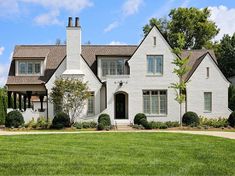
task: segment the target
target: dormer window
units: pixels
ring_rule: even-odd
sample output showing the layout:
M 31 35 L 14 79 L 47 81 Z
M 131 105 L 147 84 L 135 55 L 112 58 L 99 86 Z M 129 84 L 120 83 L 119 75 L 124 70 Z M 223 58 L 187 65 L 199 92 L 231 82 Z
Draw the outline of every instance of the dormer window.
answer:
M 105 77 L 107 75 L 123 75 L 124 73 L 124 69 L 125 63 L 124 59 L 116 59 L 110 60 L 102 59 L 101 62 L 102 72 L 102 76 Z
M 18 75 L 41 75 L 41 61 L 18 61 Z

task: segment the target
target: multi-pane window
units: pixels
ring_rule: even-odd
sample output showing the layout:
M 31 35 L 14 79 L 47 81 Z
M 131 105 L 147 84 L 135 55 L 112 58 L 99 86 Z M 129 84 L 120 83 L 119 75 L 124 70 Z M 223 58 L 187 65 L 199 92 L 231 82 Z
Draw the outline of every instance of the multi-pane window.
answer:
M 204 111 L 207 112 L 211 112 L 212 110 L 212 93 L 210 92 L 204 92 Z
M 143 93 L 143 103 L 144 113 L 148 114 L 152 114 L 161 115 L 167 114 L 167 91 L 165 90 L 144 90 Z
M 147 58 L 147 73 L 149 74 L 158 75 L 162 75 L 163 73 L 163 56 L 161 55 L 148 55 Z
M 124 65 L 125 67 L 124 60 L 122 59 L 118 59 L 120 60 L 101 60 L 102 74 L 103 78 L 104 77 L 107 75 L 123 75 L 124 73 Z
M 93 100 L 95 100 L 94 96 L 94 92 L 91 92 L 89 97 L 88 98 L 88 103 L 87 114 L 89 115 L 93 115 L 95 112 L 95 101 Z
M 27 74 L 28 75 L 40 74 L 41 72 L 41 65 L 40 61 L 19 61 L 18 64 L 18 73 L 23 75 Z

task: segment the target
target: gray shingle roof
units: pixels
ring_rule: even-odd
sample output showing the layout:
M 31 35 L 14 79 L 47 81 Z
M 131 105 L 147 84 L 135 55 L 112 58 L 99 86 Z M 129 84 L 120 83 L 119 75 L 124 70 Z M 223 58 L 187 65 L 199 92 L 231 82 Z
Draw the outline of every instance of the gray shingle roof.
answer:
M 7 81 L 7 85 L 14 84 L 42 84 L 48 81 L 62 61 L 63 61 L 66 56 L 66 46 L 64 45 L 19 45 L 15 47 L 13 56 L 13 60 L 12 60 Z M 97 75 L 97 65 L 96 56 L 127 56 L 131 57 L 137 48 L 137 45 L 82 45 L 82 55 L 85 60 L 95 74 Z M 43 76 L 15 76 L 15 60 L 22 58 L 29 58 L 33 59 L 44 58 L 47 58 L 46 64 L 45 75 Z M 189 67 L 191 68 L 185 77 L 186 80 L 188 77 L 197 66 L 197 63 L 200 63 L 199 60 L 201 56 L 208 52 L 208 50 L 188 50 L 183 52 L 182 57 L 186 57 L 186 56 L 190 55 Z M 214 51 L 209 51 L 213 57 L 215 58 Z

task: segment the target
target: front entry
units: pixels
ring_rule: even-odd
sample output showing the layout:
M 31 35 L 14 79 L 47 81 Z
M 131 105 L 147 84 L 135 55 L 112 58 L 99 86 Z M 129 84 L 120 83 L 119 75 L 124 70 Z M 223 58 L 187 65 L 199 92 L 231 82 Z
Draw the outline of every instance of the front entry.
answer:
M 129 118 L 127 116 L 127 106 L 128 108 L 127 100 L 128 96 L 127 98 L 128 95 L 126 93 L 120 92 L 121 93 L 116 93 L 115 96 L 115 119 L 125 119 Z

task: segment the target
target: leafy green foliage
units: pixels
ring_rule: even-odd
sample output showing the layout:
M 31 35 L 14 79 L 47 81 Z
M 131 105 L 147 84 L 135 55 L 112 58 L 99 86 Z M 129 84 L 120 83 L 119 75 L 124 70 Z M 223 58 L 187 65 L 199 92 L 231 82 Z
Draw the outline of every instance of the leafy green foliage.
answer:
M 231 127 L 235 127 L 235 111 L 231 113 L 228 119 L 228 123 Z
M 90 95 L 89 91 L 88 93 L 88 88 L 87 83 L 84 83 L 78 79 L 73 79 L 75 78 L 66 79 L 60 78 L 55 80 L 54 85 L 50 94 L 50 100 L 55 106 L 55 110 L 57 113 L 61 111 L 62 111 L 70 115 L 72 125 L 75 121 L 77 117 L 78 118 L 81 113 L 84 109 L 85 101 Z
M 235 110 L 235 87 L 232 85 L 230 85 L 228 92 L 228 104 L 229 108 L 233 111 Z
M 163 122 L 158 122 L 152 121 L 149 123 L 152 129 L 167 129 L 168 128 L 167 124 Z
M 6 117 L 5 126 L 11 128 L 9 127 L 13 127 L 17 128 L 24 125 L 24 120 L 22 115 L 21 112 L 20 112 L 16 110 L 9 112 Z
M 4 125 L 5 123 L 5 121 L 7 113 L 7 92 L 6 88 L 0 88 L 0 125 Z
M 172 9 L 169 14 L 169 21 L 165 18 L 161 19 L 154 18 L 150 19 L 149 24 L 147 24 L 143 27 L 143 31 L 146 36 L 149 31 L 155 24 L 160 30 L 163 34 L 165 38 L 169 40 L 170 44 L 174 47 L 181 48 L 181 47 L 177 41 L 180 40 L 184 41 L 183 49 L 200 49 L 203 47 L 208 45 L 214 37 L 218 34 L 219 30 L 215 24 L 215 23 L 209 20 L 210 12 L 208 8 L 200 9 L 195 8 L 191 7 L 192 8 L 184 8 Z
M 145 129 L 151 129 L 151 126 L 147 120 L 148 119 L 142 118 L 141 118 L 139 122 L 141 126 L 142 125 Z
M 226 118 L 210 118 L 200 117 L 199 120 L 199 125 L 201 126 L 212 127 L 217 128 L 226 127 L 228 126 L 228 122 Z
M 147 119 L 146 115 L 142 113 L 139 113 L 135 115 L 134 120 L 134 124 L 140 125 L 141 124 L 140 121 L 142 119 L 146 119 L 147 121 Z
M 188 126 L 198 126 L 199 122 L 199 118 L 197 114 L 194 112 L 189 111 L 187 112 L 183 115 L 182 121 L 183 123 L 184 124 Z
M 235 32 L 232 36 L 226 35 L 222 38 L 220 42 L 217 50 L 216 51 L 216 55 L 218 59 L 218 63 L 219 67 L 225 76 L 226 77 L 228 78 L 232 76 L 235 76 Z
M 110 116 L 107 114 L 101 114 L 98 118 L 98 123 L 97 128 L 98 130 L 102 130 L 111 128 L 111 123 Z
M 70 127 L 71 125 L 69 115 L 63 112 L 59 112 L 61 113 L 57 113 L 57 114 L 54 118 L 52 122 L 52 128 L 60 129 L 66 127 Z

